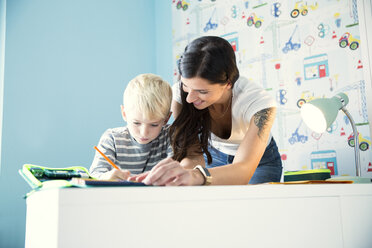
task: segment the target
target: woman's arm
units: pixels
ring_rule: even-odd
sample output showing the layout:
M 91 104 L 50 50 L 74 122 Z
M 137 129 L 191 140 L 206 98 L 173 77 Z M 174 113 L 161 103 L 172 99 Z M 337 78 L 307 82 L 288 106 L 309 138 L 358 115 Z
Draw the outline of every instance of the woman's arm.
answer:
M 252 117 L 249 128 L 242 141 L 235 156 L 233 163 L 227 165 L 209 169 L 212 178 L 212 184 L 219 185 L 247 184 L 253 175 L 259 163 L 266 148 L 271 129 L 275 118 L 276 108 L 268 108 L 258 112 Z M 204 157 L 197 152 L 188 151 L 188 156 L 181 161 L 180 163 L 169 158 L 162 161 L 154 167 L 144 180 L 145 184 L 164 185 L 199 185 L 203 183 L 203 178 L 198 171 L 192 169 L 199 164 L 205 167 Z M 175 119 L 177 118 L 181 111 L 182 105 L 173 99 L 171 109 Z
M 249 129 L 239 147 L 232 164 L 209 169 L 209 171 L 212 177 L 212 185 L 241 185 L 248 184 L 258 165 L 266 148 L 271 129 L 275 118 L 276 108 L 267 108 L 256 113 L 251 120 Z M 203 178 L 198 171 L 183 168 L 178 162 L 169 158 L 162 161 L 154 167 L 144 181 L 146 184 L 163 185 L 201 185 L 203 182 Z M 190 169 L 191 167 L 193 163 L 190 163 Z
M 233 163 L 228 165 L 214 168 L 209 170 L 213 178 L 212 184 L 224 185 L 229 184 L 247 184 L 253 175 L 259 163 L 266 148 L 271 129 L 274 122 L 276 112 L 276 108 L 268 108 L 258 112 L 252 117 L 249 128 L 244 138 L 239 147 L 234 159 Z

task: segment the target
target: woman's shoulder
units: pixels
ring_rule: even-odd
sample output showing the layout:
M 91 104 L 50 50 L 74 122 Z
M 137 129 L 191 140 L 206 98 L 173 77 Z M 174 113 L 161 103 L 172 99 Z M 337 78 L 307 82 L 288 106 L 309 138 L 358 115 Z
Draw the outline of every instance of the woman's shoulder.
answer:
M 251 80 L 241 75 L 234 85 L 233 91 L 233 95 L 236 96 L 244 95 L 246 96 L 255 95 L 261 93 L 266 92 L 264 88 L 258 84 Z
M 275 100 L 263 87 L 256 83 L 244 77 L 240 77 L 234 86 L 233 91 L 233 106 L 236 113 L 248 113 L 248 119 L 250 121 L 251 115 L 262 109 L 270 107 L 275 107 L 276 105 Z
M 178 81 L 174 83 L 172 87 L 173 100 L 178 101 L 176 102 L 181 103 L 181 97 L 180 86 L 180 82 Z
M 234 88 L 237 88 L 239 90 L 253 89 L 257 89 L 264 90 L 263 87 L 252 80 L 247 78 L 243 76 L 240 76 L 234 85 Z

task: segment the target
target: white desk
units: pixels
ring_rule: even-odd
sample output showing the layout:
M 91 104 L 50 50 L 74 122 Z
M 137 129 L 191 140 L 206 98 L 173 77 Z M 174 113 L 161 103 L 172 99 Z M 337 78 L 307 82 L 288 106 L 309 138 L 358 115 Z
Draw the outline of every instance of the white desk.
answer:
M 278 185 L 232 186 L 164 187 L 93 188 L 85 189 L 74 188 L 45 190 L 31 195 L 27 200 L 26 248 L 105 247 L 153 247 L 157 248 L 164 247 L 221 247 L 225 248 L 250 247 L 343 247 L 347 248 L 372 247 L 372 184 L 352 184 L 346 185 L 339 184 L 335 185 Z

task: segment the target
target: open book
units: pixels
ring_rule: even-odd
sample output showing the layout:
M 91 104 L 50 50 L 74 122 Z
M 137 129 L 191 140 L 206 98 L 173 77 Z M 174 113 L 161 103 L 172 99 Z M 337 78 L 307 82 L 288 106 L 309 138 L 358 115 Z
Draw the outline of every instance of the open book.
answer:
M 104 180 L 99 180 L 94 178 L 90 176 L 89 171 L 85 167 L 77 166 L 70 167 L 64 168 L 53 168 L 29 164 L 24 164 L 22 168 L 19 171 L 20 174 L 31 187 L 32 187 L 33 191 L 38 190 L 49 188 L 78 187 L 122 186 L 147 186 L 143 183 L 137 182 L 124 181 Z

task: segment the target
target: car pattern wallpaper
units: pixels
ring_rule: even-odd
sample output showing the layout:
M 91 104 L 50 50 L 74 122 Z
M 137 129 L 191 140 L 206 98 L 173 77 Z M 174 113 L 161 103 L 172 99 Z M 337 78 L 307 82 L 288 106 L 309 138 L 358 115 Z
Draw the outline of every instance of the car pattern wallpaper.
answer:
M 361 51 L 361 41 L 359 35 L 357 4 L 356 0 L 297 1 L 293 0 L 272 1 L 216 0 L 172 0 L 172 23 L 174 74 L 174 83 L 178 77 L 176 63 L 188 43 L 197 37 L 209 35 L 220 36 L 229 41 L 235 51 L 240 74 L 262 85 L 277 101 L 277 116 L 272 133 L 278 144 L 285 171 L 306 170 L 321 168 L 329 168 L 334 176 L 346 175 L 355 176 L 354 144 L 352 128 L 346 115 L 341 111 L 332 126 L 325 133 L 316 133 L 310 130 L 301 119 L 300 108 L 306 102 L 316 98 L 331 97 L 341 92 L 346 93 L 351 101 L 346 107 L 357 125 L 359 138 L 359 146 L 362 176 L 372 177 L 371 140 L 369 128 Z

